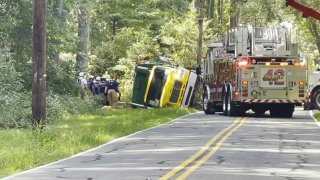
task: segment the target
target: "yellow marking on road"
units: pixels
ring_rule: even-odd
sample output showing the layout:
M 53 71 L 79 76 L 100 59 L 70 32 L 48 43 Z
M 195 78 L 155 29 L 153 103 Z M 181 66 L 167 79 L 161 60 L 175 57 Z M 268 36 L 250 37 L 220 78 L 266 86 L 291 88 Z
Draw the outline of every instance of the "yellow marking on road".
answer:
M 245 123 L 247 122 L 247 118 L 244 118 L 240 123 L 226 134 L 212 149 L 212 150 L 198 161 L 191 167 L 178 177 L 177 179 L 180 180 L 186 179 L 189 175 L 197 169 L 207 161 L 220 149 L 223 144 L 228 138 L 229 137 L 240 127 Z
M 174 168 L 162 177 L 161 176 L 160 180 L 165 180 L 170 178 L 185 168 L 194 161 L 206 152 L 214 143 L 226 133 L 235 127 L 233 126 L 237 127 L 236 124 L 241 123 L 241 120 L 244 118 L 237 118 L 232 124 L 223 130 L 215 136 L 204 146 L 197 152 L 192 156 L 178 166 Z

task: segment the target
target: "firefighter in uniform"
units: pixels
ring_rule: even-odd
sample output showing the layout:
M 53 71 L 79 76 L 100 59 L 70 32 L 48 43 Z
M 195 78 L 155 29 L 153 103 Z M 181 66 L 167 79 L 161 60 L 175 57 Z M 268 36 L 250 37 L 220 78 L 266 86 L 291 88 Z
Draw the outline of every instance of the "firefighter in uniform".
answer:
M 115 76 L 111 76 L 111 78 L 107 84 L 106 92 L 107 96 L 107 98 L 109 105 L 110 106 L 114 108 L 117 106 L 118 100 L 120 100 L 121 94 L 119 86 L 119 83 L 117 81 Z

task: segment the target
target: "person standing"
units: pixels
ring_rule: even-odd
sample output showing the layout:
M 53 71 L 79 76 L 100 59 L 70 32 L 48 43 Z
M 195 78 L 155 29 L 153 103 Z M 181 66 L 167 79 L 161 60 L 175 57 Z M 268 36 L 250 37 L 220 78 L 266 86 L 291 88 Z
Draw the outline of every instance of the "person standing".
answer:
M 94 94 L 93 92 L 94 95 L 99 95 L 100 89 L 100 85 L 101 77 L 100 76 L 96 76 L 96 77 L 93 82 L 93 88 L 94 92 L 93 90 Z
M 80 72 L 79 75 L 78 79 L 78 83 L 79 83 L 82 89 L 83 93 L 83 99 L 88 101 L 89 99 L 89 94 L 87 85 L 87 81 L 85 77 L 84 76 L 84 72 Z
M 102 103 L 102 105 L 108 105 L 107 98 L 106 98 L 107 96 L 105 92 L 106 92 L 107 84 L 107 79 L 104 77 L 102 77 L 100 82 L 100 86 L 99 93 L 102 97 L 103 98 Z
M 87 86 L 90 92 L 93 94 L 94 90 L 93 92 L 93 86 L 94 76 L 90 75 L 88 81 L 87 82 Z
M 118 81 L 117 81 L 115 76 L 111 76 L 111 78 L 107 84 L 106 92 L 108 101 L 110 106 L 113 108 L 115 108 L 117 105 L 119 99 L 120 101 L 121 94 Z

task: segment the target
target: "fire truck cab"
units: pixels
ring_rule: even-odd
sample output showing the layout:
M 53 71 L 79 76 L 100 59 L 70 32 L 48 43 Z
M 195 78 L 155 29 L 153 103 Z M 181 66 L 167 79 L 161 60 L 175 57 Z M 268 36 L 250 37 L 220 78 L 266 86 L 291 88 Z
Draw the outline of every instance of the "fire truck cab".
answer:
M 203 109 L 206 114 L 213 114 L 216 112 L 222 112 L 227 116 L 240 116 L 250 109 L 257 114 L 264 114 L 269 109 L 271 116 L 292 117 L 295 105 L 300 105 L 306 101 L 306 82 L 307 78 L 305 62 L 301 61 L 298 55 L 298 45 L 291 42 L 291 37 L 290 30 L 282 27 L 252 27 L 248 26 L 238 28 L 230 31 L 222 43 L 212 43 L 208 45 L 207 57 L 203 65 L 204 92 L 203 93 Z

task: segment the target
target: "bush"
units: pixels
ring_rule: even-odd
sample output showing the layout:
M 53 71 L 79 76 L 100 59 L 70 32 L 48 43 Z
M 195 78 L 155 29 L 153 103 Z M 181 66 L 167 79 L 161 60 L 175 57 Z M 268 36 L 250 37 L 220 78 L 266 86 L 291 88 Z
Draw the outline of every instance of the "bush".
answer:
M 120 84 L 121 88 L 120 86 L 121 96 L 121 101 L 127 102 L 131 102 L 132 100 L 133 83 L 133 80 L 131 79 L 122 79 L 124 80 L 120 80 Z
M 0 92 L 0 115 L 1 113 L 0 120 L 0 127 L 3 128 L 19 127 L 23 127 L 27 126 L 31 119 L 31 94 L 24 90 L 22 83 L 21 74 L 15 70 L 13 62 L 11 61 L 11 57 L 8 52 L 4 51 L 5 52 L 0 52 L 0 74 L 2 74 L 0 77 L 0 85 L 1 83 Z
M 32 120 L 32 97 L 31 90 L 23 85 L 23 79 L 21 78 L 22 74 L 16 71 L 12 58 L 9 53 L 5 51 L 6 52 L 0 52 L 0 75 L 0 85 L 1 83 L 0 92 L 0 128 L 21 128 L 30 127 Z M 80 98 L 81 92 L 81 88 L 76 83 L 75 73 L 72 70 L 71 64 L 67 62 L 60 62 L 55 64 L 49 62 L 48 75 L 48 86 L 47 109 L 47 123 L 51 123 L 55 120 L 59 119 L 66 115 L 72 114 L 79 114 L 88 112 L 92 108 L 97 106 L 94 100 L 86 101 Z
M 50 123 L 54 121 L 55 120 L 63 118 L 63 116 L 70 115 L 76 115 L 80 114 L 87 113 L 97 106 L 98 103 L 92 98 L 88 101 L 83 100 L 79 97 L 75 97 L 70 95 L 59 95 L 51 93 L 48 97 L 47 100 L 48 104 L 47 105 L 47 122 Z
M 47 79 L 48 89 L 56 94 L 62 95 L 69 94 L 73 96 L 79 96 L 81 92 L 81 90 L 76 82 L 76 73 L 74 70 L 74 62 L 70 61 L 64 61 L 54 62 L 51 60 L 52 61 L 48 61 L 48 67 L 47 71 L 48 74 Z

